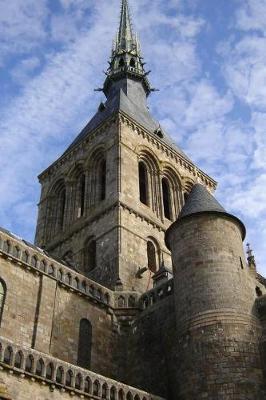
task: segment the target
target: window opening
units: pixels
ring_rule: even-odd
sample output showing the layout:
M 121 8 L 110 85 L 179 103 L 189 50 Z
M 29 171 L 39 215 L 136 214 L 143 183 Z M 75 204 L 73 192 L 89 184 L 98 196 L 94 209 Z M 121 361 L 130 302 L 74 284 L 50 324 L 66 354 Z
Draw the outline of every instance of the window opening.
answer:
M 80 324 L 79 334 L 78 355 L 78 359 L 77 363 L 80 367 L 84 368 L 89 369 L 91 364 L 91 357 L 92 335 L 92 326 L 89 320 L 85 319 L 81 319 Z
M 139 166 L 139 184 L 140 200 L 143 204 L 148 205 L 148 178 L 147 169 L 144 163 L 140 161 Z
M 169 183 L 167 179 L 165 178 L 162 179 L 162 184 L 163 200 L 164 214 L 165 218 L 169 219 L 170 220 L 172 219 L 171 210 L 171 195 Z

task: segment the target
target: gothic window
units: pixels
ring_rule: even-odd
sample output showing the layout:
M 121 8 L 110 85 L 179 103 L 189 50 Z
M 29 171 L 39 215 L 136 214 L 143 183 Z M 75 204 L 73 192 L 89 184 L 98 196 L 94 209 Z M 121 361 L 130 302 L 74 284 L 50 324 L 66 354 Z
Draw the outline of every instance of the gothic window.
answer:
M 151 272 L 155 273 L 158 269 L 158 251 L 154 243 L 150 240 L 148 240 L 147 245 L 147 251 L 148 267 Z
M 143 204 L 148 205 L 148 175 L 146 165 L 142 162 L 140 162 L 139 165 L 139 186 L 140 200 Z
M 85 209 L 85 194 L 86 182 L 86 178 L 84 174 L 83 173 L 80 177 L 79 181 L 78 196 L 78 217 L 82 217 L 84 215 Z
M 96 249 L 97 251 L 96 244 L 96 240 L 92 238 L 91 238 L 86 241 L 84 251 L 84 268 L 87 272 L 91 271 L 96 267 L 97 263 L 97 256 Z
M 85 319 L 81 319 L 80 324 L 79 334 L 78 353 L 77 363 L 80 367 L 84 368 L 89 369 L 91 364 L 91 357 L 92 335 L 92 326 L 89 320 Z
M 1 325 L 3 312 L 5 300 L 6 294 L 6 285 L 4 281 L 0 279 L 0 327 Z
M 163 203 L 164 215 L 166 219 L 172 220 L 172 212 L 171 195 L 171 191 L 168 179 L 167 178 L 163 178 L 162 181 L 162 185 Z
M 99 172 L 100 191 L 100 200 L 105 200 L 106 196 L 106 161 L 104 160 L 103 159 L 100 165 Z

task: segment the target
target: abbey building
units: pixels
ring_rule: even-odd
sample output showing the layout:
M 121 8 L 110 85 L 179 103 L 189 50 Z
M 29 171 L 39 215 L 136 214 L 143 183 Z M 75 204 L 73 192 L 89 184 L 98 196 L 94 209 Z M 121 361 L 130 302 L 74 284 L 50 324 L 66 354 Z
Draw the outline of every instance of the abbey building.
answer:
M 41 194 L 35 244 L 30 244 L 4 229 L 0 231 L 0 398 L 14 400 L 63 400 L 72 398 L 122 400 L 262 400 L 266 398 L 265 384 L 266 362 L 266 280 L 256 272 L 255 260 L 250 250 L 247 259 L 242 245 L 246 232 L 243 223 L 224 209 L 213 196 L 217 183 L 194 164 L 171 139 L 150 113 L 146 100 L 153 90 L 148 78 L 138 40 L 132 29 L 127 0 L 122 0 L 120 24 L 102 90 L 107 101 L 100 104 L 94 116 L 60 158 L 39 176 Z

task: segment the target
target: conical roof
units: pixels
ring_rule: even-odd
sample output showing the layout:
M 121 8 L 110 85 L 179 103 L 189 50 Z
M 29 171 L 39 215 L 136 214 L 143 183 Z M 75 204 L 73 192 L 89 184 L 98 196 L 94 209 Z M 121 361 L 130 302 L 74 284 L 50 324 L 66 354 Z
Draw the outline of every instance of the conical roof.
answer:
M 244 241 L 246 234 L 246 229 L 244 224 L 238 218 L 231 214 L 227 213 L 225 209 L 221 205 L 208 191 L 205 186 L 196 183 L 193 187 L 188 197 L 184 206 L 179 215 L 178 219 L 170 226 L 166 232 L 165 239 L 166 244 L 169 249 L 171 249 L 169 242 L 169 236 L 172 231 L 181 223 L 184 218 L 189 217 L 195 216 L 206 213 L 214 214 L 218 217 L 227 218 L 231 219 L 239 225 L 242 234 L 242 238 Z M 221 231 L 221 235 L 223 234 Z
M 192 189 L 180 214 L 179 217 L 180 218 L 193 214 L 204 212 L 217 212 L 226 213 L 226 211 L 214 197 L 208 191 L 204 186 L 200 184 L 196 184 Z

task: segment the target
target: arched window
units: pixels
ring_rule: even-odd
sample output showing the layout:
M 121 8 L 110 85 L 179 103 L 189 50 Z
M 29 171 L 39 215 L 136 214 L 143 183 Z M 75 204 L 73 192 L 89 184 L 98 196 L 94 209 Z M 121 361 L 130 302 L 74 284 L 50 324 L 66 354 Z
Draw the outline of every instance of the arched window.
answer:
M 79 181 L 79 185 L 78 192 L 79 190 L 78 197 L 78 217 L 82 217 L 84 215 L 85 209 L 85 197 L 86 179 L 85 174 L 82 174 L 80 177 Z
M 59 193 L 58 202 L 58 225 L 59 229 L 63 229 L 64 219 L 65 215 L 66 197 L 66 190 L 64 186 Z
M 123 390 L 121 389 L 120 388 L 118 395 L 118 400 L 124 400 L 125 399 L 125 395 Z
M 147 245 L 147 251 L 148 267 L 151 272 L 155 273 L 158 269 L 158 252 L 154 243 L 150 240 L 148 240 Z
M 131 57 L 130 63 L 130 67 L 135 68 L 136 64 L 134 59 L 132 58 Z
M 84 270 L 89 272 L 90 271 L 91 271 L 96 267 L 97 263 L 97 251 L 96 240 L 92 238 L 91 238 L 86 241 L 84 251 Z
M 100 199 L 101 201 L 105 200 L 106 196 L 106 162 L 107 161 L 103 160 L 102 161 L 99 168 L 99 175 L 100 191 L 99 189 Z
M 125 63 L 123 58 L 120 58 L 119 63 L 119 67 L 122 67 L 120 68 L 124 67 Z
M 80 367 L 84 368 L 89 369 L 91 364 L 91 357 L 92 335 L 92 327 L 90 321 L 86 319 L 81 319 L 80 324 L 79 335 L 78 352 L 77 363 Z
M 148 205 L 149 201 L 148 196 L 148 175 L 146 165 L 142 162 L 140 162 L 139 165 L 139 186 L 140 200 L 143 204 Z
M 163 178 L 162 181 L 162 185 L 163 203 L 164 215 L 166 219 L 172 220 L 172 209 L 171 192 L 169 183 L 167 178 Z
M 0 278 L 0 327 L 1 325 L 2 319 L 4 307 L 5 300 L 6 294 L 6 285 L 4 281 Z

